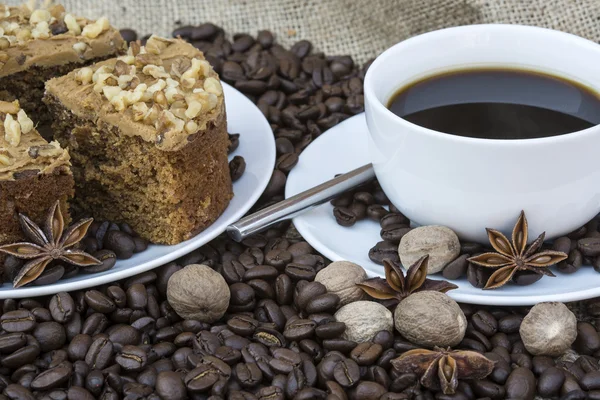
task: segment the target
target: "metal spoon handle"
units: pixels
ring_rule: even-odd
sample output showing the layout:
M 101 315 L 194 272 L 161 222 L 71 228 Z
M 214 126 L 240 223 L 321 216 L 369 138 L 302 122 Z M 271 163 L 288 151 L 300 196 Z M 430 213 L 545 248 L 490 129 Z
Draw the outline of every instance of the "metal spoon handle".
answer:
M 374 178 L 375 174 L 371 163 L 351 171 L 298 194 L 243 218 L 237 222 L 227 227 L 227 232 L 232 239 L 238 242 L 251 235 L 260 232 L 277 223 L 294 217 L 334 198 L 344 192 L 360 185 Z

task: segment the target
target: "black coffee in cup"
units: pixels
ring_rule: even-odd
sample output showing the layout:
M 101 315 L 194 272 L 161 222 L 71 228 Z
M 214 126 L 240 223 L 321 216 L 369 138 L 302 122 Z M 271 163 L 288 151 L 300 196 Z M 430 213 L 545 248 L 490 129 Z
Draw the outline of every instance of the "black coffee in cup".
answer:
M 445 72 L 416 81 L 400 88 L 391 98 L 387 106 L 393 113 L 415 124 L 440 132 L 467 137 L 493 139 L 530 139 L 561 135 L 589 128 L 600 123 L 600 94 L 578 82 L 544 72 L 504 68 L 475 68 Z

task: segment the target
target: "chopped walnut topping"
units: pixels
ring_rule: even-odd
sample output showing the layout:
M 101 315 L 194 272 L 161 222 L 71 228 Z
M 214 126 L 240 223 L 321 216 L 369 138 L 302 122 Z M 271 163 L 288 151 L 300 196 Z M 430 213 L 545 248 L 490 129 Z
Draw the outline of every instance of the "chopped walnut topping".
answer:
M 34 29 L 31 31 L 33 39 L 47 39 L 49 38 L 51 33 L 50 31 L 48 22 L 42 21 L 35 25 Z
M 0 113 L 11 114 L 16 114 L 19 112 L 20 108 L 19 104 L 17 101 L 13 102 L 10 102 L 0 101 Z
M 208 77 L 204 82 L 204 88 L 207 92 L 212 93 L 218 96 L 222 95 L 223 92 L 221 83 L 216 79 L 212 77 Z
M 52 16 L 48 10 L 42 9 L 37 9 L 32 12 L 29 20 L 30 24 L 37 24 L 41 22 L 49 22 L 52 17 Z
M 132 108 L 134 119 L 134 121 L 141 121 L 145 116 L 149 109 L 146 103 L 144 102 L 138 102 L 133 105 Z
M 153 105 L 147 112 L 143 119 L 143 122 L 147 124 L 153 124 L 158 120 L 160 113 L 161 115 L 162 110 L 159 105 L 155 104 L 153 104 Z
M 130 73 L 130 67 L 128 64 L 121 60 L 117 60 L 113 71 L 114 75 L 118 76 L 119 77 L 122 75 L 129 75 Z
M 132 65 L 135 64 L 135 57 L 131 55 L 127 55 L 123 56 L 117 58 L 119 59 L 117 60 L 122 61 L 128 65 Z
M 191 61 L 187 58 L 180 58 L 176 60 L 175 60 L 171 66 L 171 74 L 178 78 L 181 78 L 182 74 L 186 71 L 191 67 Z
M 85 26 L 81 32 L 82 36 L 92 39 L 96 38 L 103 32 L 109 29 L 110 27 L 109 21 L 106 17 L 102 17 L 96 21 Z
M 21 128 L 19 122 L 15 120 L 11 114 L 7 114 L 4 123 L 5 139 L 8 143 L 10 145 L 15 147 L 19 145 L 21 138 Z
M 119 57 L 113 64 L 107 62 L 93 71 L 77 72 L 78 80 L 81 84 L 93 82 L 93 90 L 105 98 L 118 113 L 130 108 L 132 120 L 153 126 L 158 130 L 157 143 L 161 143 L 177 132 L 195 133 L 205 123 L 202 118 L 216 108 L 223 94 L 223 87 L 207 61 L 199 57 L 193 58 L 181 56 L 164 65 L 160 53 L 175 41 L 151 36 L 145 47 L 136 42 L 132 42 L 126 56 Z
M 0 101 L 0 111 L 4 116 L 4 120 L 3 124 L 4 130 L 4 138 L 7 143 L 12 146 L 18 146 L 21 140 L 21 136 L 28 133 L 34 129 L 34 123 L 27 115 L 24 110 L 21 109 L 18 101 L 10 102 Z
M 105 97 L 110 101 L 117 95 L 121 94 L 121 88 L 117 86 L 104 86 L 102 90 Z
M 166 72 L 163 66 L 153 65 L 148 65 L 144 66 L 142 71 L 144 74 L 152 76 L 154 78 L 170 78 L 171 76 L 170 74 Z
M 53 18 L 58 19 L 65 14 L 65 9 L 63 5 L 59 4 L 54 4 L 49 7 L 48 10 Z
M 136 42 L 131 42 L 128 52 L 128 55 L 135 57 L 141 52 L 141 46 L 139 42 L 135 41 Z
M 12 165 L 13 162 L 12 158 L 10 158 L 8 154 L 0 154 L 0 166 L 8 166 Z
M 186 111 L 185 112 L 185 116 L 189 119 L 194 119 L 199 114 L 202 109 L 202 104 L 198 101 L 193 101 L 189 103 L 189 104 Z
M 199 126 L 198 125 L 195 121 L 191 120 L 187 122 L 185 126 L 185 129 L 187 133 L 192 134 L 198 131 Z
M 94 73 L 92 69 L 92 68 L 87 67 L 83 67 L 77 71 L 75 75 L 75 79 L 82 84 L 88 84 L 92 82 L 92 78 Z
M 78 42 L 73 45 L 73 49 L 78 53 L 80 57 L 83 56 L 83 55 L 89 46 L 84 42 Z
M 28 133 L 33 129 L 34 125 L 33 121 L 27 116 L 26 112 L 22 109 L 18 111 L 17 116 L 17 121 L 18 121 L 20 125 L 21 131 L 24 135 Z
M 135 64 L 139 67 L 143 67 L 149 65 L 154 67 L 162 65 L 162 61 L 158 55 L 146 53 L 141 53 L 135 56 Z
M 16 36 L 17 42 L 25 42 L 31 39 L 32 35 L 31 29 L 27 28 L 19 28 L 16 33 Z
M 77 36 L 81 34 L 81 28 L 79 24 L 74 16 L 70 14 L 66 14 L 64 17 L 64 21 L 67 28 L 69 32 L 70 33 Z
M 29 156 L 35 159 L 39 157 L 52 157 L 60 155 L 63 151 L 58 142 L 57 141 L 53 141 L 47 144 L 36 146 L 31 146 L 28 150 Z
M 167 106 L 168 104 L 167 100 L 164 93 L 161 91 L 155 91 L 153 97 L 153 101 L 157 104 L 161 105 L 162 106 Z

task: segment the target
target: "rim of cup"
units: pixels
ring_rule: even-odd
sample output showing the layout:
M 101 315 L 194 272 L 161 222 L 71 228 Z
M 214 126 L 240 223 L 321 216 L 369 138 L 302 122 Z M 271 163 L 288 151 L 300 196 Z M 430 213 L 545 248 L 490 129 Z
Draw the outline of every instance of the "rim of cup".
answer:
M 502 139 L 476 138 L 449 134 L 420 126 L 409 121 L 393 113 L 375 93 L 372 82 L 377 71 L 388 59 L 407 46 L 417 45 L 422 42 L 434 40 L 456 32 L 465 31 L 497 31 L 506 30 L 521 31 L 525 34 L 535 32 L 547 35 L 549 39 L 571 40 L 573 44 L 581 47 L 586 51 L 593 51 L 600 52 L 600 44 L 573 34 L 551 29 L 526 25 L 508 24 L 476 24 L 440 29 L 415 36 L 400 42 L 387 49 L 376 58 L 368 69 L 364 81 L 365 102 L 370 102 L 369 106 L 384 114 L 386 117 L 394 119 L 399 122 L 422 134 L 438 139 L 459 142 L 466 144 L 492 144 L 496 146 L 515 146 L 549 144 L 559 143 L 577 138 L 582 139 L 591 135 L 600 134 L 600 125 L 595 125 L 586 129 L 555 136 L 524 139 Z M 585 87 L 586 85 L 582 83 L 575 76 L 573 80 Z M 600 98 L 600 91 L 595 91 L 599 98 Z M 390 100 L 388 95 L 385 101 Z

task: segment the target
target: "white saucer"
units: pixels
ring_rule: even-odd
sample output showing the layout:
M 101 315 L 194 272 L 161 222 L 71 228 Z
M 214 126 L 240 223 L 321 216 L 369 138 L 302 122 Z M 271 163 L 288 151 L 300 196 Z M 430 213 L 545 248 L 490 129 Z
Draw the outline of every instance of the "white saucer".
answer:
M 226 230 L 228 225 L 240 219 L 254 204 L 263 192 L 271 177 L 276 156 L 274 137 L 269 124 L 261 112 L 248 98 L 232 87 L 223 82 L 227 115 L 228 133 L 240 133 L 240 146 L 230 157 L 237 155 L 243 156 L 246 162 L 246 169 L 243 175 L 233 186 L 234 196 L 225 212 L 207 229 L 188 241 L 172 246 L 152 245 L 145 251 L 135 255 L 129 259 L 118 261 L 112 269 L 101 273 L 87 274 L 80 274 L 68 279 L 61 280 L 51 285 L 15 288 L 7 283 L 0 287 L 0 299 L 31 297 L 53 294 L 63 291 L 72 291 L 117 281 L 155 268 L 180 257 L 204 245 Z
M 319 137 L 301 154 L 298 164 L 289 174 L 286 187 L 286 198 L 333 178 L 337 174 L 347 172 L 370 162 L 368 150 L 368 132 L 364 114 L 359 114 L 339 124 Z M 456 300 L 467 303 L 494 305 L 531 305 L 545 301 L 575 301 L 600 296 L 600 274 L 591 267 L 585 265 L 578 272 L 569 275 L 554 271 L 557 277 L 543 277 L 540 281 L 528 286 L 508 285 L 499 289 L 487 291 L 473 287 L 466 279 L 451 281 L 460 287 L 447 293 Z M 337 224 L 332 214 L 333 207 L 328 203 L 294 218 L 294 223 L 298 231 L 314 248 L 333 261 L 342 260 L 349 260 L 357 263 L 365 268 L 370 276 L 383 276 L 383 267 L 372 262 L 367 255 L 369 251 L 380 239 L 380 227 L 376 222 L 368 220 L 361 221 L 348 229 Z M 441 275 L 431 277 L 441 279 Z

